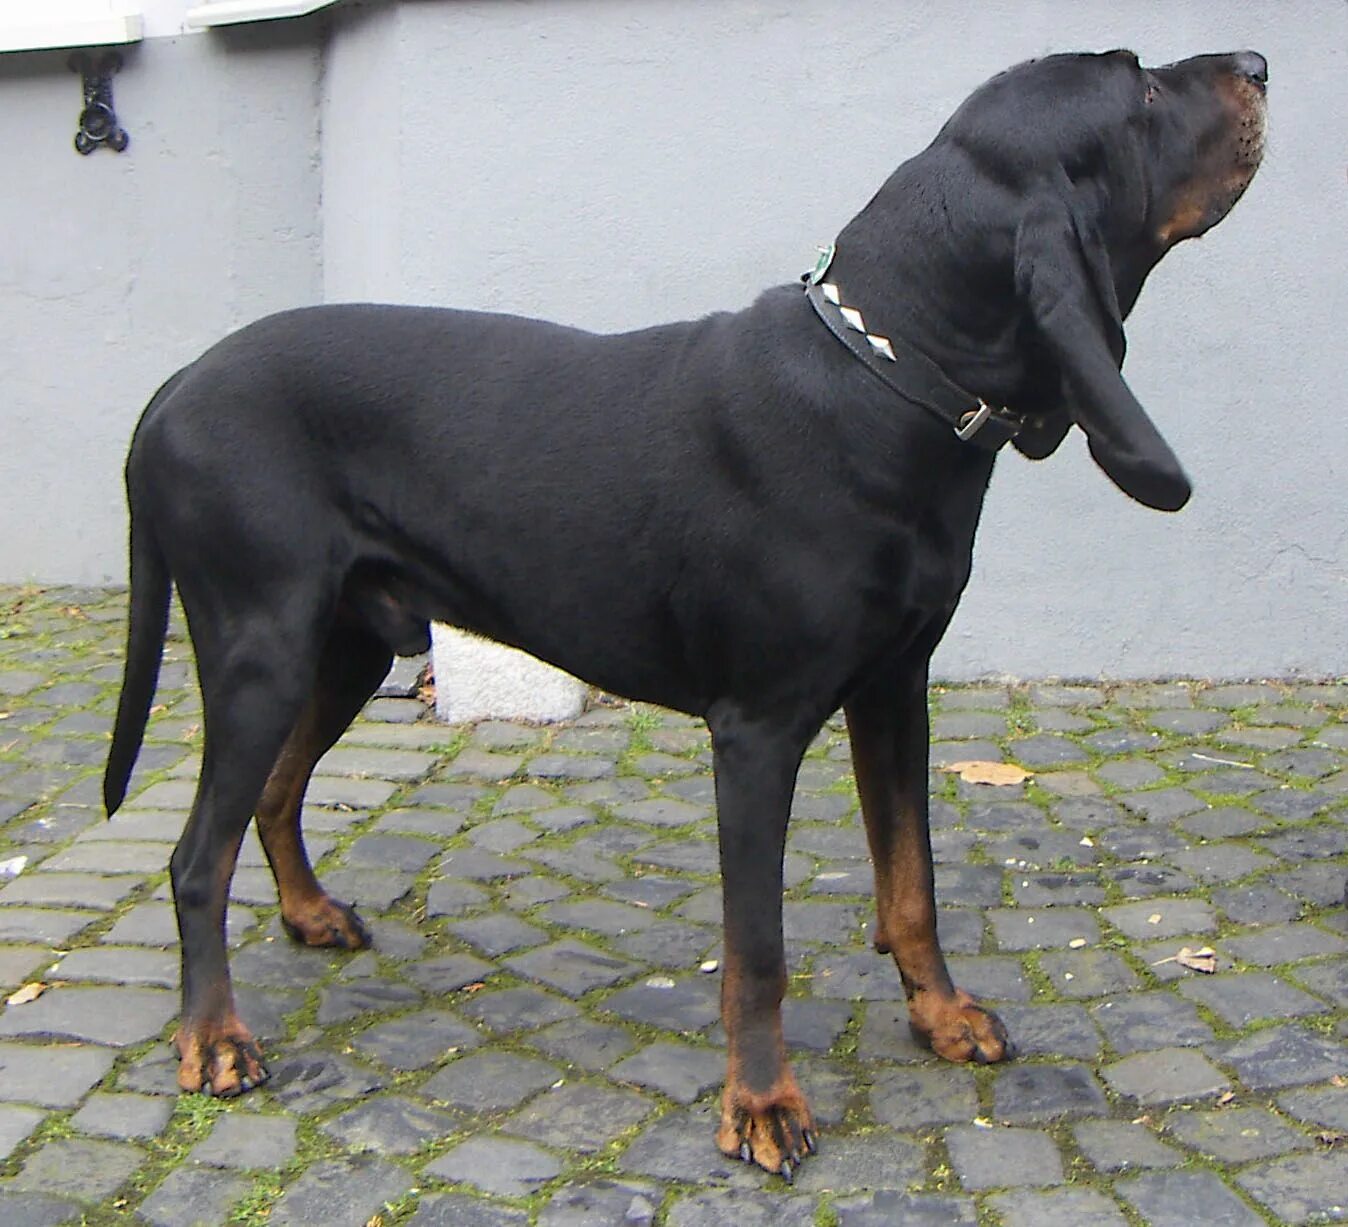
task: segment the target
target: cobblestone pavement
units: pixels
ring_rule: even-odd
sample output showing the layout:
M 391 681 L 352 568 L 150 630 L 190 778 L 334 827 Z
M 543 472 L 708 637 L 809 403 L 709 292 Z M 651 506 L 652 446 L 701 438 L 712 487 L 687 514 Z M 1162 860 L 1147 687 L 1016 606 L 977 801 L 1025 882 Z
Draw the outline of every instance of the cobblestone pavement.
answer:
M 98 808 L 99 777 L 120 673 L 123 597 L 99 591 L 0 591 L 0 989 L 45 983 L 41 996 L 0 1009 L 0 1221 L 9 1227 L 76 1222 L 343 1224 L 581 1227 L 933 1224 L 1296 1224 L 1348 1218 L 1348 685 L 981 686 L 934 691 L 934 762 L 1008 759 L 1034 771 L 1025 785 L 974 785 L 935 771 L 934 831 L 944 942 L 959 981 L 998 1005 L 1024 1055 L 1005 1066 L 976 1069 L 937 1063 L 909 1040 L 895 970 L 867 946 L 870 877 L 841 724 L 828 726 L 802 768 L 787 863 L 788 1041 L 826 1133 L 794 1185 L 721 1158 L 711 1139 L 724 1042 L 717 1022 L 719 906 L 708 748 L 701 724 L 652 709 L 601 705 L 567 727 L 435 726 L 416 697 L 380 698 L 320 767 L 305 823 L 325 882 L 371 921 L 378 945 L 356 955 L 297 949 L 280 934 L 270 877 L 251 835 L 234 881 L 229 930 L 243 1013 L 266 1040 L 274 1081 L 229 1103 L 176 1094 L 169 1050 L 179 966 L 165 868 L 193 789 L 200 721 L 185 639 L 177 626 L 132 801 L 111 823 Z M 1211 976 L 1173 961 L 1183 946 L 1216 950 Z

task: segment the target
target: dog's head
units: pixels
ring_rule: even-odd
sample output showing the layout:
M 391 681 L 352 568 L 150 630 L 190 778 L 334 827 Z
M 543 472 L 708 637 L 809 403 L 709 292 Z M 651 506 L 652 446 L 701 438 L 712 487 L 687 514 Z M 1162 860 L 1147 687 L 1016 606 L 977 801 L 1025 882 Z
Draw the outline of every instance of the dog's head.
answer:
M 1149 506 L 1174 511 L 1187 501 L 1191 487 L 1177 460 L 1119 374 L 1124 354 L 1123 323 L 1152 267 L 1179 241 L 1202 234 L 1225 216 L 1249 185 L 1264 153 L 1266 65 L 1263 57 L 1251 51 L 1199 56 L 1159 68 L 1145 69 L 1130 51 L 1096 55 L 1059 55 L 1022 64 L 990 80 L 962 105 L 937 138 L 964 150 L 984 174 L 992 174 L 1022 202 L 1015 223 L 1013 258 L 1017 300 L 1028 316 L 1031 335 L 1060 375 L 1061 391 L 1040 424 L 1024 430 L 1015 445 L 1033 459 L 1051 454 L 1074 421 L 1086 432 L 1093 457 L 1122 490 Z

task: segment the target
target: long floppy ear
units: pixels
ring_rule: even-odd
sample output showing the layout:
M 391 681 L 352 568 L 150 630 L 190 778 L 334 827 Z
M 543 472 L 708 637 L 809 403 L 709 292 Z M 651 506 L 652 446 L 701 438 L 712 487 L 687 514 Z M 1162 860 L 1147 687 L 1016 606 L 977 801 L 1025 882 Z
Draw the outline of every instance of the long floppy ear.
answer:
M 1015 273 L 1017 290 L 1043 342 L 1057 364 L 1071 397 L 1070 412 L 1087 436 L 1091 456 L 1122 491 L 1150 507 L 1171 512 L 1184 506 L 1192 490 L 1179 462 L 1119 373 L 1125 349 L 1121 315 L 1104 247 L 1064 200 L 1046 195 L 1031 205 L 1023 218 L 1016 236 Z

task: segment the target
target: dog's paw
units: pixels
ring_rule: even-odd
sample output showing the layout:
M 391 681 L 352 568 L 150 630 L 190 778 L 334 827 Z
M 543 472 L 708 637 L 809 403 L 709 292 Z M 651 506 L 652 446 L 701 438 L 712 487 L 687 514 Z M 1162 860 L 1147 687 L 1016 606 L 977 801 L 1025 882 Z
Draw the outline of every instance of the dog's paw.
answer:
M 756 1094 L 744 1087 L 728 1083 L 723 1094 L 721 1123 L 716 1136 L 718 1148 L 728 1156 L 753 1163 L 792 1182 L 795 1170 L 817 1147 L 817 1135 L 812 1113 L 792 1074 L 787 1070 L 772 1090 L 764 1094 Z
M 333 947 L 355 950 L 369 947 L 372 943 L 371 934 L 353 907 L 339 902 L 325 894 L 288 913 L 283 911 L 281 923 L 286 933 L 294 940 L 304 945 L 318 947 Z
M 1004 1024 L 994 1012 L 979 1005 L 969 993 L 957 989 L 952 997 L 935 998 L 930 994 L 917 994 L 909 1001 L 910 1027 L 915 1038 L 942 1058 L 955 1062 L 995 1063 L 1015 1056 L 1014 1048 Z
M 180 1058 L 178 1084 L 182 1090 L 223 1097 L 237 1096 L 267 1081 L 270 1075 L 263 1061 L 261 1050 L 247 1027 L 235 1015 L 221 1022 L 184 1023 L 175 1034 L 173 1042 Z

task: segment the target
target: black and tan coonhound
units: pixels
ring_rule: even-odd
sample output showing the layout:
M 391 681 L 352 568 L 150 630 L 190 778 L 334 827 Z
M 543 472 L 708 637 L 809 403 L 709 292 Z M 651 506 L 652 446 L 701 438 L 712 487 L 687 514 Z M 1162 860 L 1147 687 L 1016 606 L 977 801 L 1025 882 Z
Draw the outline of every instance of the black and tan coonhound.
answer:
M 770 289 L 745 311 L 610 336 L 504 315 L 385 305 L 330 305 L 273 315 L 228 337 L 164 384 L 141 418 L 128 458 L 131 590 L 126 674 L 104 783 L 109 814 L 122 804 L 155 687 L 173 582 L 195 643 L 206 738 L 197 794 L 171 866 L 183 961 L 180 1086 L 234 1095 L 268 1077 L 257 1044 L 235 1011 L 222 926 L 239 844 L 253 815 L 278 884 L 284 928 L 301 943 L 362 948 L 370 939 L 358 916 L 323 891 L 305 854 L 299 814 L 311 770 L 382 681 L 393 655 L 424 651 L 433 618 L 520 647 L 608 691 L 705 717 L 713 744 L 724 906 L 722 1015 L 729 1042 L 719 1148 L 787 1175 L 815 1143 L 815 1123 L 786 1058 L 780 1012 L 786 981 L 780 899 L 788 814 L 801 755 L 828 715 L 844 706 L 877 889 L 876 947 L 895 956 L 914 1031 L 944 1058 L 997 1062 L 1010 1048 L 1000 1020 L 952 983 L 938 942 L 927 814 L 927 667 L 969 577 L 973 537 L 999 445 L 1042 459 L 1078 424 L 1100 466 L 1123 491 L 1152 508 L 1178 510 L 1191 494 L 1181 466 L 1121 377 L 1125 320 L 1149 272 L 1174 245 L 1217 224 L 1251 182 L 1264 150 L 1266 61 L 1254 52 L 1200 56 L 1150 70 L 1124 51 L 1047 56 L 994 76 L 960 107 L 926 150 L 902 164 L 799 284 Z

